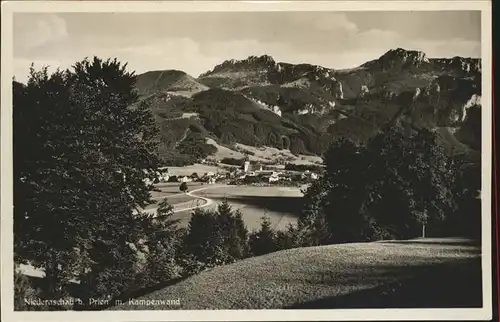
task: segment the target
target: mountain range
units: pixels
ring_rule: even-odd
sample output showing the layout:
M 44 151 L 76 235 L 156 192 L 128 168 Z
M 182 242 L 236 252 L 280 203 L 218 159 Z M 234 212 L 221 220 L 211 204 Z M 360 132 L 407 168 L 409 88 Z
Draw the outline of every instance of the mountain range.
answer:
M 278 62 L 268 55 L 249 57 L 243 60 L 227 60 L 196 78 L 178 70 L 151 71 L 137 76 L 136 87 L 141 97 L 140 103 L 149 105 L 162 132 L 162 156 L 167 162 L 191 162 L 195 159 L 209 157 L 222 147 L 234 150 L 236 145 L 261 148 L 268 147 L 289 151 L 297 155 L 321 155 L 333 140 L 343 137 L 349 138 L 360 144 L 389 126 L 401 126 L 410 131 L 416 128 L 424 127 L 438 132 L 443 143 L 450 153 L 463 153 L 476 159 L 480 157 L 481 135 L 481 60 L 474 58 L 428 58 L 424 52 L 398 48 L 390 50 L 378 58 L 351 69 L 335 69 L 309 64 L 293 64 Z

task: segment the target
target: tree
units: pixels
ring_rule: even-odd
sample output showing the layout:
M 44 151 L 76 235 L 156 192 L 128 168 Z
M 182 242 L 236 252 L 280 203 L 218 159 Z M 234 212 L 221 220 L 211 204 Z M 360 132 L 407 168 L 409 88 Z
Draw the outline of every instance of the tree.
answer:
M 249 244 L 251 252 L 254 256 L 258 256 L 274 252 L 278 249 L 276 243 L 276 237 L 277 233 L 273 230 L 271 226 L 271 222 L 269 217 L 261 217 L 262 221 L 260 230 L 253 232 L 250 236 L 249 240 Z
M 178 227 L 179 220 L 170 219 L 174 213 L 172 208 L 166 198 L 159 203 L 156 216 L 145 222 L 145 229 L 148 233 L 147 237 L 142 241 L 143 248 L 145 256 L 145 266 L 144 273 L 141 277 L 147 281 L 145 286 L 149 286 L 175 278 L 180 277 L 181 272 L 181 268 L 178 262 L 179 253 L 182 245 L 183 233 Z
M 443 223 L 447 216 L 452 218 L 456 210 L 456 198 L 453 192 L 458 166 L 457 162 L 445 154 L 443 147 L 438 143 L 436 134 L 422 128 L 409 135 L 397 127 L 393 127 L 374 137 L 363 147 L 344 139 L 335 142 L 325 153 L 326 171 L 320 179 L 312 184 L 305 193 L 304 200 L 305 207 L 298 223 L 298 230 L 308 245 L 348 242 L 392 238 L 412 238 L 424 235 L 429 231 L 440 236 L 444 233 Z
M 68 280 L 75 277 L 79 279 L 82 287 L 86 292 L 83 297 L 112 296 L 124 290 L 133 279 L 131 275 L 135 269 L 136 253 L 127 245 L 136 244 L 145 236 L 143 218 L 135 210 L 150 203 L 151 186 L 144 183 L 146 178 L 154 176 L 158 169 L 159 161 L 156 153 L 158 145 L 157 130 L 151 112 L 142 104 L 134 104 L 138 97 L 134 88 L 135 76 L 116 60 L 103 60 L 96 58 L 75 63 L 71 70 L 61 71 L 49 75 L 46 68 L 38 72 L 31 68 L 27 84 L 14 83 L 13 103 L 14 123 L 14 189 L 15 193 L 14 228 L 16 259 L 44 269 L 49 286 L 45 293 L 58 295 Z
M 455 182 L 453 191 L 457 202 L 457 210 L 454 216 L 447 217 L 440 228 L 445 231 L 450 236 L 463 236 L 481 239 L 481 200 L 480 196 L 481 186 L 481 165 L 468 162 L 465 160 L 460 160 L 458 165 L 459 169 L 458 175 Z
M 186 193 L 188 189 L 188 186 L 186 182 L 182 182 L 179 188 L 181 192 Z
M 363 200 L 365 196 L 365 158 L 363 157 L 364 149 L 346 138 L 333 143 L 329 150 L 325 154 L 326 172 L 319 180 L 315 181 L 305 193 L 304 210 L 299 222 L 299 228 L 307 230 L 309 235 L 307 239 L 309 244 L 313 245 L 364 240 L 364 219 L 361 210 Z
M 231 262 L 246 257 L 248 252 L 247 247 L 248 231 L 242 218 L 242 213 L 238 210 L 234 211 L 225 199 L 218 207 L 218 214 L 216 224 L 216 231 L 217 231 L 221 242 L 224 246 L 227 254 L 227 262 Z
M 438 143 L 436 134 L 426 129 L 420 129 L 408 138 L 403 132 L 394 127 L 387 132 L 379 135 L 370 141 L 367 152 L 367 159 L 372 160 L 372 169 L 369 173 L 370 178 L 368 210 L 377 220 L 377 224 L 384 227 L 393 238 L 408 238 L 420 236 L 424 226 L 437 225 L 445 219 L 446 215 L 453 213 L 455 205 L 452 190 L 454 178 L 457 172 L 453 160 L 445 154 L 444 148 Z
M 240 211 L 233 211 L 228 203 L 225 201 L 219 205 L 217 211 L 211 210 L 204 210 L 197 208 L 193 213 L 190 220 L 187 234 L 184 241 L 184 258 L 187 275 L 193 274 L 205 269 L 225 264 L 231 263 L 239 259 L 245 258 L 248 254 L 248 232 L 244 224 Z

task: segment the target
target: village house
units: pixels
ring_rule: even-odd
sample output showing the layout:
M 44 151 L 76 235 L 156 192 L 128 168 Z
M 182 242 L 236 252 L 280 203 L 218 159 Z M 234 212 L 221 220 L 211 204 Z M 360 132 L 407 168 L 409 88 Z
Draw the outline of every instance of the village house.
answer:
M 270 183 L 276 182 L 280 180 L 279 174 L 277 173 L 272 173 L 269 177 L 268 182 L 269 180 L 269 184 Z
M 170 177 L 168 173 L 169 172 L 159 172 L 158 174 L 158 178 L 160 182 L 168 182 L 168 181 Z
M 319 176 L 317 173 L 311 172 L 308 170 L 305 171 L 305 172 L 301 174 L 301 178 L 304 179 L 316 180 L 320 177 Z
M 185 183 L 192 182 L 192 178 L 191 178 L 187 176 L 182 176 L 184 177 L 179 177 L 178 180 L 178 182 L 183 182 Z

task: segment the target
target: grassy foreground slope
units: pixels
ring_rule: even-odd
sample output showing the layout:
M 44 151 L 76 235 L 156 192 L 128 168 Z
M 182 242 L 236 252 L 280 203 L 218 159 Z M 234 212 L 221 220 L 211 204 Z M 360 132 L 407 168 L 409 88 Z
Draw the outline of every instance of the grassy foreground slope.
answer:
M 180 299 L 181 306 L 145 306 L 126 304 L 111 309 L 123 310 L 160 309 L 254 309 L 304 308 L 395 307 L 476 307 L 482 306 L 480 248 L 465 240 L 449 239 L 425 239 L 421 240 L 360 243 L 291 249 L 241 261 L 209 270 L 138 299 L 143 300 Z

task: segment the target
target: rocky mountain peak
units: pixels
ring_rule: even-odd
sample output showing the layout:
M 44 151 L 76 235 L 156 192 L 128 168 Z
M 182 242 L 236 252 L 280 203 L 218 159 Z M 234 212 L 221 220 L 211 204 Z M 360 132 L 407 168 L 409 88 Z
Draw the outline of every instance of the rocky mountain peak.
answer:
M 407 50 L 402 48 L 398 48 L 389 50 L 378 59 L 367 63 L 362 66 L 367 67 L 373 67 L 377 66 L 384 70 L 389 69 L 407 68 L 416 67 L 429 63 L 429 60 L 424 52 L 415 50 Z
M 271 56 L 267 55 L 262 55 L 260 56 L 250 56 L 245 60 L 241 61 L 243 62 L 245 61 L 250 64 L 260 64 L 275 65 L 276 63 L 274 59 Z
M 248 70 L 263 69 L 276 68 L 276 62 L 272 57 L 268 55 L 264 55 L 258 56 L 252 55 L 245 59 L 241 60 L 237 60 L 233 59 L 224 61 L 223 63 L 218 65 L 214 67 L 214 69 L 203 74 L 199 77 L 209 76 L 208 75 L 224 71 L 239 71 Z

